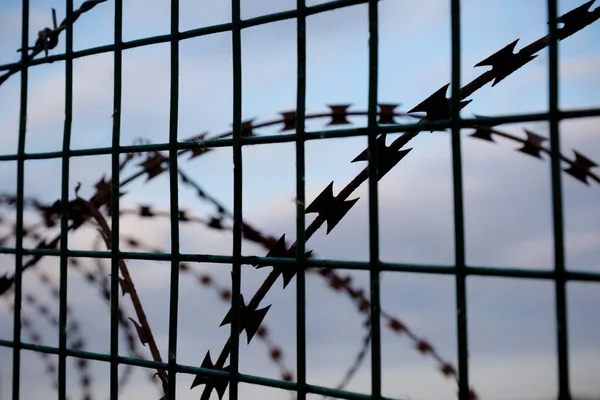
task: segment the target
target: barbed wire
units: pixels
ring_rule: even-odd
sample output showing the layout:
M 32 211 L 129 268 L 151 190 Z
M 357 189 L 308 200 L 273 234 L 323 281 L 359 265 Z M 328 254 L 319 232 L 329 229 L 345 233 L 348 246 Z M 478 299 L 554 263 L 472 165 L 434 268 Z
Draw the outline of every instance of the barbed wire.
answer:
M 53 28 L 46 27 L 38 32 L 38 36 L 34 45 L 24 49 L 18 49 L 17 52 L 27 52 L 26 58 L 28 63 L 41 53 L 44 52 L 46 57 L 48 56 L 48 51 L 53 49 L 58 45 L 60 34 L 66 29 L 67 25 L 72 24 L 83 14 L 89 11 L 99 4 L 108 0 L 87 0 L 82 3 L 79 9 L 73 10 L 72 14 L 64 19 L 59 26 L 57 25 L 56 12 L 53 7 L 52 12 Z M 0 77 L 0 85 L 6 81 L 9 77 L 21 69 L 21 64 L 16 64 L 9 68 L 7 72 Z
M 492 66 L 490 70 L 460 89 L 461 98 L 465 99 L 489 82 L 494 86 L 533 59 L 535 54 L 551 42 L 548 35 L 514 52 L 517 40 L 476 65 L 481 66 Z M 323 224 L 327 224 L 327 233 L 331 232 L 359 199 L 347 199 L 368 177 L 367 167 L 335 197 L 333 193 L 333 181 L 306 209 L 307 213 L 317 213 L 317 216 L 306 232 L 307 241 Z M 259 310 L 258 306 L 280 274 L 284 275 L 284 286 L 295 276 L 295 271 L 284 271 L 280 266 L 270 264 L 275 268 L 247 305 L 243 304 L 242 314 L 246 317 L 241 326 L 248 334 L 257 323 L 257 316 L 261 316 L 258 326 L 271 306 Z M 419 134 L 420 130 L 412 130 L 405 133 L 387 146 L 385 134 L 380 135 L 378 140 L 380 155 L 378 168 L 379 180 L 413 149 L 400 150 L 411 140 Z M 565 25 L 558 29 L 558 39 L 562 40 L 596 21 L 600 16 L 600 6 L 593 11 L 589 10 L 594 1 L 590 1 L 565 14 L 557 20 Z M 541 153 L 550 153 L 542 144 L 544 138 L 530 131 L 526 131 L 527 139 L 521 139 L 513 135 L 500 134 L 489 126 L 477 125 L 476 132 L 471 136 L 493 142 L 493 135 L 520 142 L 524 146 L 517 150 L 539 159 Z M 409 111 L 408 114 L 419 112 L 426 113 L 419 121 L 450 120 L 450 105 L 445 93 L 450 85 L 446 85 Z M 576 152 L 572 160 L 561 155 L 561 160 L 569 165 L 565 172 L 584 183 L 589 185 L 589 179 L 600 183 L 598 175 L 590 171 L 598 164 Z M 143 168 L 136 176 L 147 175 L 147 182 L 167 170 L 168 158 L 157 152 L 150 155 L 140 164 Z M 103 178 L 96 186 L 98 192 L 89 200 L 94 207 L 108 206 L 112 185 Z M 198 373 L 194 383 L 207 385 L 201 397 L 207 400 L 213 388 L 217 388 L 221 398 L 227 385 L 227 379 L 220 382 Z M 283 235 L 273 246 L 266 257 L 294 257 L 295 244 L 288 248 Z M 330 125 L 346 125 L 349 105 L 330 106 L 331 112 L 326 115 L 332 119 Z M 70 214 L 73 222 L 69 229 L 76 229 L 91 217 L 74 202 Z M 229 350 L 227 343 L 216 362 L 212 363 L 209 351 L 202 365 L 207 368 L 224 370 L 223 365 L 228 356 Z M 211 150 L 202 143 L 205 137 L 201 135 L 189 140 L 199 145 L 193 149 L 180 151 L 180 153 L 191 152 L 192 159 Z M 247 136 L 256 135 L 252 130 L 268 125 L 254 124 L 252 120 L 243 122 L 242 135 Z M 289 129 L 295 122 L 295 113 L 287 112 L 279 122 L 284 124 L 283 130 Z M 0 278 L 0 293 L 12 285 L 12 280 L 6 275 Z M 49 41 L 47 31 L 44 39 L 37 38 L 46 49 L 50 45 L 55 46 L 53 36 Z M 423 341 L 417 348 L 425 354 L 432 354 L 432 347 Z M 37 248 L 56 248 L 56 240 L 42 241 Z M 36 263 L 43 256 L 35 256 L 23 266 L 23 271 Z M 353 162 L 368 161 L 367 150 L 355 157 Z M 83 2 L 90 8 L 106 0 Z M 400 332 L 406 332 L 403 325 L 391 322 Z M 121 183 L 122 187 L 137 177 L 133 176 Z M 460 108 L 466 106 L 471 100 L 460 102 Z M 0 83 L 7 79 L 3 76 Z M 84 9 L 72 21 L 77 19 Z M 199 196 L 202 189 L 197 189 Z M 267 266 L 263 264 L 256 267 Z
M 515 42 L 502 49 L 478 64 L 493 67 L 460 89 L 461 99 L 465 99 L 489 82 L 496 84 L 525 65 L 534 58 L 534 54 L 550 44 L 550 34 L 522 48 L 517 54 L 513 53 Z M 333 194 L 333 182 L 305 209 L 307 213 L 317 213 L 317 216 L 305 231 L 305 239 L 308 240 L 322 225 L 327 224 L 327 235 L 337 225 L 358 200 L 358 198 L 348 200 L 349 196 L 363 183 L 368 179 L 369 171 L 368 166 L 335 196 Z M 386 135 L 382 134 L 378 142 L 379 157 L 376 168 L 379 180 L 413 149 L 401 150 L 407 143 L 419 134 L 421 130 L 413 130 L 405 133 L 387 146 L 385 142 Z M 600 18 L 600 7 L 590 12 L 591 1 L 559 17 L 558 21 L 564 23 L 563 27 L 558 29 L 558 39 L 561 40 L 569 36 Z M 408 112 L 425 112 L 422 122 L 445 120 L 451 120 L 450 100 L 446 98 L 448 83 Z M 245 312 L 259 313 L 258 306 L 282 273 L 281 269 L 275 267 L 246 306 L 244 304 Z M 210 360 L 210 352 L 206 355 L 203 367 L 224 371 L 224 363 L 228 359 L 231 348 L 230 338 L 223 347 L 214 366 Z M 197 374 L 195 379 L 206 384 L 200 400 L 208 400 L 215 385 L 209 383 L 207 375 Z M 369 161 L 368 153 L 370 149 L 366 149 L 352 161 Z M 219 381 L 219 399 L 224 393 L 223 385 L 227 386 L 227 380 Z M 289 249 L 284 248 L 286 256 L 292 257 L 295 252 L 295 243 Z M 473 100 L 460 100 L 459 110 L 469 104 Z M 478 399 L 476 393 L 470 389 L 472 400 Z M 284 275 L 284 284 L 291 278 Z M 246 326 L 242 322 L 240 332 Z M 425 346 L 422 351 L 430 351 Z M 290 276 L 296 271 L 289 271 Z

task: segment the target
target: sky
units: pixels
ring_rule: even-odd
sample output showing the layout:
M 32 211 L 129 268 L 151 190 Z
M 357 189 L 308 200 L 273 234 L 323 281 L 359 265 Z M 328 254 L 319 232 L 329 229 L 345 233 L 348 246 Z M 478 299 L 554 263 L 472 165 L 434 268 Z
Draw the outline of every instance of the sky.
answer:
M 549 158 L 539 160 L 515 151 L 519 144 L 498 137 L 495 144 L 469 137 L 473 130 L 464 129 L 462 137 L 467 265 L 552 270 L 553 266 L 552 208 Z M 557 397 L 557 383 L 554 286 L 550 281 L 468 277 L 467 286 L 470 383 L 482 399 L 501 400 L 516 399 L 543 400 Z M 379 183 L 380 249 L 382 261 L 435 265 L 454 264 L 452 162 L 449 132 L 422 133 L 408 144 L 413 150 Z M 449 0 L 382 0 L 379 5 L 379 103 L 400 103 L 399 110 L 406 112 L 451 80 Z M 351 104 L 350 110 L 366 110 L 368 97 L 368 8 L 364 4 L 307 17 L 307 113 L 327 112 L 327 105 Z M 207 132 L 209 137 L 231 129 L 233 96 L 231 34 L 221 33 L 180 42 L 179 140 Z M 268 122 L 296 106 L 296 23 L 289 20 L 245 29 L 242 33 L 242 119 Z M 332 387 L 339 383 L 358 352 L 365 333 L 364 318 L 345 294 L 332 291 L 321 278 L 307 274 L 307 382 Z M 518 38 L 517 50 L 547 33 L 545 0 L 462 0 L 461 5 L 461 83 L 468 83 L 487 69 L 473 66 Z M 243 218 L 262 232 L 279 238 L 284 233 L 289 244 L 295 239 L 295 149 L 293 143 L 248 146 L 243 149 Z M 456 366 L 455 282 L 453 277 L 385 272 L 381 276 L 381 309 L 402 321 Z M 168 140 L 169 116 L 170 51 L 168 43 L 126 50 L 123 54 L 122 146 L 140 139 L 162 144 Z M 110 52 L 74 60 L 72 149 L 111 146 L 114 60 Z M 600 291 L 591 283 L 567 284 L 571 388 L 573 395 L 591 399 L 600 397 L 600 385 L 593 371 L 600 371 Z M 409 339 L 382 328 L 383 395 L 397 399 L 456 399 L 456 384 L 442 376 L 435 361 L 418 353 Z M 229 307 L 213 292 L 182 274 L 179 303 L 178 362 L 198 366 L 209 349 L 214 361 L 230 328 L 218 327 Z M 563 173 L 566 266 L 569 270 L 600 272 L 600 188 L 594 181 L 587 186 Z M 559 107 L 564 110 L 600 107 L 600 23 L 596 22 L 559 44 Z M 461 116 L 546 112 L 548 105 L 548 52 L 544 49 L 537 58 L 493 88 L 489 83 L 475 94 Z M 30 68 L 26 152 L 61 150 L 64 118 L 64 61 Z M 333 180 L 335 194 L 366 166 L 349 162 L 366 147 L 366 138 L 318 139 L 306 143 L 306 199 L 310 202 Z M 322 227 L 306 245 L 320 259 L 369 260 L 368 185 L 362 185 L 351 198 L 361 198 L 329 236 Z M 169 263 L 127 261 L 164 359 L 168 348 Z M 109 352 L 109 307 L 76 270 L 69 272 L 68 298 L 75 316 L 80 321 L 89 352 Z M 181 168 L 228 209 L 233 209 L 232 149 L 220 148 L 194 159 L 180 158 Z M 284 362 L 295 374 L 295 280 L 283 291 L 279 280 L 260 307 L 273 304 L 265 320 L 274 342 L 284 350 Z M 169 33 L 170 12 L 167 0 L 124 1 L 124 41 Z M 114 3 L 110 0 L 80 17 L 74 28 L 74 50 L 113 43 Z M 571 159 L 573 149 L 593 160 L 600 160 L 599 117 L 560 122 L 562 152 Z M 20 82 L 18 73 L 0 86 L 0 154 L 15 154 L 17 145 Z M 25 164 L 25 194 L 49 203 L 59 198 L 61 160 L 34 160 Z M 211 231 L 199 225 L 180 223 L 182 253 L 232 254 L 232 233 Z M 231 9 L 227 2 L 180 0 L 180 30 L 230 22 Z M 138 180 L 127 187 L 120 204 L 125 211 L 145 203 L 165 212 L 169 209 L 168 176 L 164 174 L 150 181 Z M 0 3 L 0 65 L 17 61 L 20 42 L 20 0 L 7 0 Z M 150 222 L 126 214 L 121 221 L 121 233 L 166 251 L 170 248 L 169 222 L 165 217 Z M 69 183 L 71 191 L 81 182 L 81 196 L 91 196 L 98 181 L 110 172 L 110 156 L 73 158 Z M 249 346 L 241 335 L 240 370 L 244 373 L 279 379 L 279 370 L 270 362 L 265 345 L 255 338 Z M 54 390 L 38 355 L 23 351 L 23 398 L 41 398 Z M 56 8 L 59 21 L 64 17 L 64 0 L 31 0 L 30 33 L 32 44 L 38 30 L 51 25 L 51 7 Z M 242 19 L 295 8 L 294 0 L 243 0 Z M 160 398 L 157 388 L 148 384 L 148 371 L 136 368 L 122 398 Z M 214 207 L 201 202 L 189 188 L 180 185 L 179 207 L 201 217 L 214 216 Z M 289 399 L 290 392 L 242 383 L 239 398 Z M 0 347 L 0 399 L 10 398 L 12 351 Z M 58 316 L 58 306 L 33 272 L 24 275 L 24 292 L 36 294 Z M 45 345 L 58 345 L 58 331 L 26 304 L 23 313 L 32 317 Z M 108 398 L 109 365 L 92 362 L 94 398 Z M 270 271 L 243 266 L 242 293 L 249 299 Z M 526 129 L 548 138 L 548 123 L 523 123 L 498 126 L 499 130 L 524 138 Z M 370 352 L 347 389 L 367 394 L 370 390 Z M 231 284 L 228 265 L 194 264 L 194 269 L 211 275 L 221 288 Z M 16 162 L 0 162 L 1 193 L 16 192 Z M 69 237 L 70 249 L 91 249 L 98 235 L 88 227 Z M 0 307 L 0 338 L 12 340 L 12 316 L 5 300 Z M 198 398 L 202 389 L 188 390 L 194 377 L 178 374 L 178 399 Z M 78 372 L 69 361 L 68 389 L 73 398 L 81 397 Z M 368 293 L 368 271 L 341 271 Z M 58 259 L 46 258 L 38 267 L 58 282 Z M 14 272 L 14 257 L 1 255 L 0 273 Z M 264 249 L 244 241 L 242 254 L 264 256 Z M 560 0 L 560 14 L 582 4 L 582 0 Z M 308 130 L 326 129 L 327 118 L 306 121 Z M 0 216 L 14 221 L 14 210 L 2 207 Z M 139 170 L 134 163 L 122 172 L 125 178 Z M 255 131 L 266 135 L 279 132 L 280 126 Z M 352 117 L 353 126 L 366 126 L 366 118 Z M 53 54 L 65 52 L 63 35 Z M 127 297 L 121 298 L 131 316 L 135 315 Z M 96 268 L 92 260 L 80 260 L 86 269 Z

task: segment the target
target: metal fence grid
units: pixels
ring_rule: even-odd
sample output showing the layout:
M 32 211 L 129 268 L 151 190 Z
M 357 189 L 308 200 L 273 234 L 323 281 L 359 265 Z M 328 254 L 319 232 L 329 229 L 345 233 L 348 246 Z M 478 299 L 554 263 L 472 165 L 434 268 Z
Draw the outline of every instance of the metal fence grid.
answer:
M 554 232 L 554 269 L 549 271 L 466 266 L 465 245 L 460 128 L 473 124 L 478 119 L 461 119 L 459 113 L 461 101 L 471 93 L 461 86 L 460 0 L 449 0 L 451 5 L 451 119 L 379 127 L 378 122 L 378 0 L 336 0 L 307 8 L 304 0 L 297 0 L 297 9 L 244 20 L 240 19 L 240 0 L 232 0 L 231 23 L 179 32 L 179 1 L 171 0 L 171 34 L 126 42 L 122 40 L 122 0 L 115 0 L 114 44 L 73 52 L 73 24 L 68 23 L 65 30 L 66 53 L 33 60 L 23 50 L 21 62 L 0 66 L 0 71 L 19 70 L 21 82 L 18 154 L 0 156 L 0 161 L 17 160 L 17 196 L 16 243 L 14 248 L 1 248 L 0 252 L 15 255 L 14 337 L 12 341 L 0 340 L 0 346 L 13 348 L 13 399 L 20 399 L 21 349 L 59 355 L 58 381 L 59 399 L 66 399 L 66 357 L 77 357 L 110 363 L 110 398 L 118 398 L 118 365 L 123 364 L 167 370 L 169 379 L 168 399 L 176 398 L 175 381 L 178 373 L 200 374 L 228 379 L 230 399 L 238 399 L 238 381 L 295 391 L 298 399 L 305 399 L 308 392 L 348 399 L 382 399 L 381 382 L 380 281 L 380 271 L 411 272 L 454 275 L 456 280 L 459 395 L 460 400 L 469 399 L 466 281 L 468 275 L 545 279 L 555 282 L 556 327 L 560 400 L 570 399 L 565 285 L 567 281 L 600 281 L 600 274 L 566 271 L 565 266 L 559 135 L 558 123 L 563 119 L 600 115 L 600 109 L 586 109 L 564 112 L 558 109 L 558 40 L 563 38 L 558 27 L 557 0 L 547 0 L 547 7 L 549 60 L 549 90 L 548 113 L 504 116 L 486 120 L 492 123 L 546 121 L 550 124 L 552 196 Z M 294 265 L 297 269 L 297 326 L 297 382 L 287 382 L 239 373 L 239 321 L 241 265 L 248 261 L 241 253 L 242 231 L 242 146 L 254 143 L 296 142 L 297 230 L 296 261 L 283 258 L 258 258 L 258 262 Z M 229 372 L 177 364 L 179 262 L 214 260 L 212 255 L 179 253 L 177 154 L 179 150 L 193 148 L 200 144 L 205 147 L 233 147 L 234 202 L 233 257 L 218 257 L 232 266 L 232 297 L 231 352 Z M 455 265 L 451 267 L 382 263 L 379 258 L 378 187 L 380 149 L 377 144 L 377 134 L 397 132 L 415 133 L 431 127 L 452 128 L 452 144 L 454 199 Z M 112 215 L 112 251 L 73 251 L 67 247 L 69 158 L 87 155 L 111 154 L 113 181 L 119 182 L 119 156 L 125 152 L 169 151 L 171 238 L 171 252 L 167 254 L 127 253 L 119 251 L 119 212 Z M 372 330 L 371 362 L 372 387 L 369 395 L 310 385 L 306 383 L 305 266 L 368 270 L 370 275 Z M 305 141 L 324 137 L 368 136 L 368 165 L 367 172 L 369 200 L 370 254 L 369 263 L 306 259 L 305 242 L 310 234 L 305 231 Z M 305 132 L 306 68 L 306 18 L 310 15 L 368 2 L 369 16 L 369 66 L 368 127 L 318 132 Z M 242 96 L 241 29 L 287 19 L 297 19 L 297 103 L 296 133 L 261 137 L 242 137 Z M 228 31 L 232 32 L 233 60 L 233 138 L 192 142 L 177 142 L 179 42 L 184 39 Z M 169 260 L 171 264 L 168 360 L 162 363 L 119 356 L 117 307 L 119 282 L 118 261 L 124 258 L 151 260 Z M 150 145 L 120 146 L 120 122 L 123 50 L 147 45 L 170 42 L 170 122 L 168 143 Z M 67 257 L 98 257 L 111 259 L 111 318 L 110 355 L 66 349 Z M 74 58 L 114 51 L 114 105 L 112 147 L 70 150 Z M 62 158 L 62 205 L 60 249 L 28 249 L 23 246 L 23 211 L 24 165 L 26 160 Z M 25 153 L 28 70 L 32 66 L 65 59 L 66 71 L 65 121 L 62 152 Z M 59 346 L 51 347 L 24 343 L 21 336 L 22 272 L 23 258 L 27 255 L 58 256 L 60 260 Z M 29 48 L 29 0 L 22 0 L 22 49 Z M 589 22 L 572 22 L 569 29 L 581 23 L 580 29 L 598 19 L 600 12 L 596 9 L 588 14 Z M 66 0 L 66 15 L 73 15 L 73 0 Z M 111 196 L 111 208 L 119 210 L 119 196 Z M 83 4 L 99 3 L 103 1 L 91 0 Z

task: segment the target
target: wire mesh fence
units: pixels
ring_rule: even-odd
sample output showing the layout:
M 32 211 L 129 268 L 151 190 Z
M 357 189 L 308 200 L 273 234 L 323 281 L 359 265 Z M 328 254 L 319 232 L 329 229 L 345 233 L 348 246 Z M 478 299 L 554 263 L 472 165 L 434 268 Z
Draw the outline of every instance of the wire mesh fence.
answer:
M 418 352 L 434 362 L 441 375 L 455 382 L 454 396 L 464 399 L 484 398 L 470 376 L 467 277 L 515 278 L 550 282 L 553 286 L 556 392 L 558 399 L 573 399 L 567 315 L 567 282 L 600 282 L 600 272 L 566 268 L 563 178 L 592 187 L 600 183 L 596 162 L 576 150 L 571 157 L 560 149 L 559 124 L 600 116 L 600 108 L 580 107 L 566 111 L 559 108 L 559 44 L 596 27 L 600 12 L 591 0 L 559 14 L 557 0 L 544 1 L 546 34 L 516 48 L 518 38 L 474 66 L 488 69 L 464 84 L 461 0 L 448 0 L 450 80 L 407 111 L 399 111 L 400 105 L 381 102 L 380 70 L 385 67 L 379 39 L 383 5 L 394 0 L 339 0 L 307 5 L 305 0 L 297 0 L 294 9 L 242 19 L 241 0 L 231 0 L 230 22 L 186 30 L 181 30 L 179 1 L 171 1 L 169 34 L 124 41 L 123 0 L 86 0 L 76 9 L 72 0 L 66 0 L 65 17 L 59 24 L 54 9 L 52 27 L 40 30 L 31 47 L 29 0 L 22 0 L 20 61 L 0 66 L 0 86 L 20 78 L 17 153 L 1 151 L 0 162 L 16 166 L 15 192 L 0 193 L 0 206 L 14 208 L 14 223 L 0 241 L 0 253 L 14 257 L 14 270 L 0 277 L 0 291 L 13 314 L 11 338 L 0 338 L 0 347 L 12 349 L 10 397 L 23 398 L 23 362 L 30 352 L 39 353 L 60 399 L 68 397 L 68 359 L 76 358 L 83 398 L 92 398 L 90 363 L 108 364 L 107 395 L 117 399 L 132 367 L 144 368 L 164 399 L 183 398 L 189 394 L 202 399 L 248 396 L 247 385 L 282 389 L 299 399 L 321 396 L 349 399 L 407 398 L 382 391 L 385 370 L 382 343 L 387 332 L 407 337 Z M 522 155 L 549 160 L 552 225 L 552 268 L 503 268 L 467 263 L 462 130 L 469 128 L 468 142 L 515 144 Z M 450 132 L 451 201 L 453 245 L 451 266 L 384 261 L 382 228 L 388 217 L 382 209 L 382 181 L 415 151 L 407 145 L 430 132 Z M 324 112 L 307 112 L 307 21 L 310 17 L 364 5 L 366 10 L 368 39 L 368 94 L 364 109 L 352 109 L 352 104 L 333 104 Z M 203 134 L 180 138 L 181 51 L 187 40 L 224 33 L 231 36 L 231 129 L 219 135 Z M 291 20 L 295 25 L 294 108 L 274 119 L 258 122 L 243 119 L 242 33 L 255 27 Z M 322 278 L 333 291 L 347 295 L 365 321 L 360 350 L 339 385 L 314 385 L 307 359 L 307 304 L 311 302 L 308 276 Z M 160 44 L 168 46 L 168 140 L 158 144 L 141 141 L 122 146 L 122 121 L 125 51 Z M 441 275 L 453 279 L 454 289 L 455 356 L 444 354 L 404 321 L 382 307 L 383 273 L 424 275 L 428 280 Z M 294 186 L 294 225 L 289 235 L 270 235 L 246 219 L 244 185 L 249 179 L 247 149 L 263 144 L 266 149 L 286 144 L 292 146 Z M 113 87 L 110 146 L 73 149 L 74 60 L 109 53 L 113 55 Z M 29 74 L 36 66 L 64 62 L 64 120 L 60 151 L 27 152 Z M 547 97 L 543 111 L 489 116 L 460 117 L 483 87 L 506 82 L 532 65 L 542 51 L 547 51 Z M 219 347 L 194 356 L 202 361 L 194 364 L 181 361 L 189 356 L 181 351 L 182 310 L 188 306 L 179 291 L 186 280 L 197 281 L 202 288 L 213 291 L 230 307 L 219 323 L 230 328 Z M 69 306 L 70 271 L 76 271 L 110 303 L 109 352 L 87 351 L 81 324 Z M 308 147 L 339 138 L 362 138 L 368 143 L 351 160 L 353 174 L 345 186 L 322 169 L 324 188 L 314 193 L 307 191 Z M 340 222 L 365 201 L 367 254 L 365 258 L 321 257 L 306 242 L 326 242 L 325 237 L 341 231 Z M 228 150 L 232 202 L 223 202 L 180 166 L 185 155 L 190 160 L 208 157 L 220 150 Z M 163 303 L 168 329 L 160 335 L 145 314 L 152 312 L 136 288 L 135 270 L 137 261 L 156 261 L 167 290 Z M 295 291 L 292 329 L 295 366 L 290 366 L 267 325 L 274 310 L 265 302 L 278 286 Z M 25 194 L 26 166 L 38 160 L 60 160 L 60 175 L 56 202 L 46 203 Z M 74 50 L 74 26 L 92 18 L 100 7 L 114 7 L 113 44 Z M 147 182 L 166 178 L 162 191 L 168 194 L 169 210 L 145 204 L 125 208 L 121 199 L 130 188 L 143 178 Z M 184 252 L 186 224 L 228 235 L 231 245 L 225 255 L 210 250 Z M 88 198 L 81 184 L 71 187 L 77 158 L 102 155 L 109 158 L 110 174 L 95 181 Z M 168 221 L 169 244 L 165 250 L 124 231 L 126 217 Z M 255 338 L 263 342 L 279 375 L 278 380 L 241 367 L 244 351 L 243 331 L 248 345 Z M 201 218 L 180 207 L 182 189 L 188 189 L 213 211 Z M 74 249 L 75 234 L 90 225 L 98 232 L 94 249 Z M 32 314 L 48 322 L 58 334 L 56 346 L 43 345 Z M 348 384 L 366 358 L 370 364 L 368 389 L 348 390 Z M 530 130 L 515 132 L 500 126 L 515 123 L 547 123 L 548 138 Z M 57 309 L 53 309 L 25 284 L 28 275 L 35 275 L 40 287 L 45 287 Z M 242 293 L 247 267 L 264 274 L 245 298 Z M 47 257 L 59 260 L 58 282 L 36 264 Z M 196 264 L 219 264 L 218 273 L 196 268 Z M 37 226 L 28 223 L 26 211 L 42 217 Z M 179 376 L 192 377 L 191 387 L 181 389 Z M 361 274 L 366 287 L 361 289 L 356 277 L 343 274 L 348 271 Z M 326 121 L 326 128 L 310 129 L 316 120 Z M 256 254 L 246 255 L 245 242 L 255 246 Z M 350 241 L 343 243 L 345 253 L 353 254 Z M 353 127 L 354 118 L 363 118 L 363 126 Z M 64 53 L 52 54 L 63 40 Z M 591 233 L 591 243 L 598 243 L 598 231 Z M 230 286 L 221 285 L 218 279 L 230 279 Z M 218 166 L 206 173 L 218 174 Z M 265 135 L 273 127 L 280 131 Z

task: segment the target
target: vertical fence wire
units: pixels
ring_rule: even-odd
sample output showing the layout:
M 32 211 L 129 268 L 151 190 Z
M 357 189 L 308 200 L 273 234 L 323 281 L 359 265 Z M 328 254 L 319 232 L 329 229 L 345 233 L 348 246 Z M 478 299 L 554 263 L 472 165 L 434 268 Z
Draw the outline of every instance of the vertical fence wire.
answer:
M 178 116 L 179 92 L 179 0 L 171 0 L 171 27 L 170 58 L 170 106 L 169 139 L 169 173 L 170 195 L 170 221 L 171 251 L 169 303 L 169 333 L 168 356 L 168 399 L 176 399 L 177 336 L 178 330 L 179 271 L 180 248 L 179 229 L 178 147 Z
M 548 105 L 549 109 L 551 163 L 552 212 L 554 233 L 553 237 L 555 284 L 555 296 L 557 340 L 559 400 L 570 400 L 568 347 L 567 324 L 564 240 L 563 211 L 560 151 L 559 120 L 558 98 L 559 94 L 558 81 L 558 55 L 557 8 L 557 0 L 548 0 L 547 4 L 549 27 L 549 101 Z
M 67 352 L 66 345 L 67 333 L 66 329 L 67 323 L 68 262 L 69 201 L 70 149 L 72 120 L 73 98 L 73 21 L 71 17 L 73 12 L 73 0 L 67 0 L 65 14 L 67 19 L 66 30 L 65 86 L 65 115 L 62 153 L 61 212 L 60 245 L 59 308 L 59 351 L 58 382 L 59 400 L 66 400 L 66 362 Z
M 112 171 L 111 192 L 111 207 L 112 211 L 111 222 L 111 246 L 110 309 L 110 399 L 117 399 L 119 391 L 119 364 L 118 360 L 119 352 L 119 278 L 120 246 L 120 155 L 119 151 L 120 147 L 121 112 L 122 92 L 122 11 L 123 5 L 121 0 L 115 0 L 114 14 L 115 14 L 113 69 L 114 78 L 113 89 L 112 140 L 111 167 Z
M 453 187 L 454 221 L 455 255 L 455 260 L 456 276 L 455 274 L 457 336 L 459 389 L 459 400 L 466 400 L 470 399 L 469 388 L 467 321 L 466 275 L 464 217 L 463 191 L 462 178 L 462 159 L 460 133 L 461 74 L 461 47 L 460 0 L 451 0 L 451 119 L 452 123 L 451 132 Z
M 379 224 L 378 201 L 378 186 L 380 158 L 377 139 L 378 129 L 377 117 L 378 113 L 378 6 L 378 0 L 369 0 L 368 9 L 369 43 L 368 122 L 368 184 L 369 230 L 370 289 L 371 301 L 370 307 L 371 319 L 371 373 L 372 397 L 377 400 L 381 398 L 381 340 L 380 317 L 380 281 L 379 258 Z
M 241 142 L 242 136 L 241 128 L 242 110 L 242 68 L 240 0 L 232 0 L 232 51 L 233 73 L 233 178 L 234 187 L 233 191 L 234 195 L 233 248 L 232 281 L 232 298 L 231 305 L 232 309 L 230 370 L 230 384 L 229 399 L 234 400 L 238 399 L 239 350 L 240 320 L 241 270 L 242 225 L 242 146 Z
M 13 345 L 13 360 L 12 371 L 13 377 L 12 384 L 13 400 L 20 400 L 20 371 L 22 342 L 21 337 L 22 280 L 23 252 L 23 224 L 24 204 L 23 200 L 24 192 L 24 175 L 27 108 L 28 80 L 28 54 L 27 50 L 29 40 L 28 36 L 29 24 L 29 0 L 22 0 L 21 53 L 21 67 L 19 129 L 17 156 L 17 180 L 16 195 L 15 254 L 14 293 Z
M 297 387 L 297 400 L 306 400 L 306 294 L 305 271 L 305 245 L 306 241 L 305 228 L 305 139 L 306 95 L 306 7 L 305 0 L 297 0 L 297 85 L 296 112 L 296 140 L 295 144 L 296 154 L 296 248 L 297 273 L 296 277 L 297 281 L 296 292 L 296 327 Z

